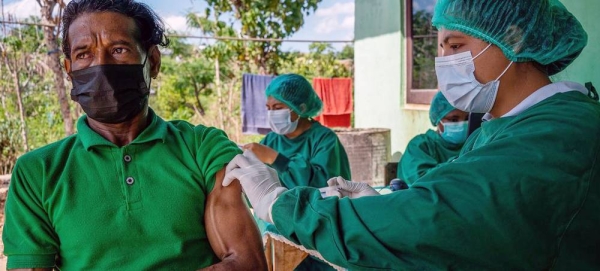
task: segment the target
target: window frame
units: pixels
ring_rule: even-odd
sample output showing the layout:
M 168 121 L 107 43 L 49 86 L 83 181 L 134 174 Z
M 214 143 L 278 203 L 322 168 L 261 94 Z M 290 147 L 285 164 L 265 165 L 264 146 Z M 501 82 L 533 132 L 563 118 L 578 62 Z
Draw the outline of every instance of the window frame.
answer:
M 405 7 L 404 14 L 405 16 L 404 25 L 406 36 L 406 61 L 405 65 L 406 73 L 406 83 L 405 102 L 409 107 L 418 108 L 425 106 L 428 108 L 435 94 L 437 93 L 438 89 L 412 89 L 413 73 L 413 0 L 404 0 Z M 437 45 L 438 51 L 438 56 L 441 56 L 441 49 Z M 437 42 L 439 45 L 439 36 Z

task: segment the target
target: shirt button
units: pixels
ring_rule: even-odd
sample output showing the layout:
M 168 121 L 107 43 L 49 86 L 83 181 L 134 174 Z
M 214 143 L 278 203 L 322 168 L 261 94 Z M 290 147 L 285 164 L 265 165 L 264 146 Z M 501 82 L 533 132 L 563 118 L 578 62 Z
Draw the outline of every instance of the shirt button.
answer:
M 134 182 L 135 181 L 133 177 L 129 177 L 126 179 L 126 183 L 129 185 L 132 185 Z
M 133 158 L 129 155 L 125 155 L 123 159 L 124 159 L 125 162 L 130 162 L 132 159 Z

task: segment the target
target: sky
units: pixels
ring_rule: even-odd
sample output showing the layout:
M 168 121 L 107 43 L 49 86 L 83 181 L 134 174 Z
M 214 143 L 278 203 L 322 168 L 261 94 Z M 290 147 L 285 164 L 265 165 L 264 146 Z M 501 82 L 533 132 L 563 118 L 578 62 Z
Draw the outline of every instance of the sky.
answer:
M 306 17 L 304 26 L 289 39 L 314 40 L 352 40 L 354 36 L 354 0 L 324 0 L 320 3 L 316 12 Z M 199 34 L 191 32 L 186 26 L 185 15 L 189 12 L 202 12 L 206 6 L 205 1 L 201 0 L 141 0 L 157 12 L 164 20 L 168 28 L 184 34 Z M 40 15 L 39 7 L 36 0 L 4 0 L 4 14 L 5 18 L 10 14 L 17 18 L 25 18 L 31 15 Z M 282 49 L 286 51 L 291 50 L 308 51 L 308 43 L 297 43 L 287 42 L 282 45 Z M 334 43 L 333 45 L 336 49 L 340 49 L 345 45 L 342 43 Z M 198 44 L 206 41 L 195 40 Z

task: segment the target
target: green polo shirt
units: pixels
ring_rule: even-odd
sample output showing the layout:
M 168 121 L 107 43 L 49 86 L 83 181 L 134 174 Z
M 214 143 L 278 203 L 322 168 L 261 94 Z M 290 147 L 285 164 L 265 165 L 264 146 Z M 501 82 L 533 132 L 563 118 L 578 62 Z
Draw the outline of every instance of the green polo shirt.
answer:
M 7 268 L 39 268 L 56 266 L 63 270 L 194 270 L 214 264 L 218 259 L 211 248 L 205 231 L 204 214 L 206 198 L 214 186 L 216 172 L 223 168 L 240 150 L 221 130 L 193 125 L 183 121 L 164 121 L 150 110 L 149 115 L 151 124 L 128 146 L 118 147 L 95 132 L 88 125 L 85 116 L 79 119 L 77 134 L 21 156 L 13 171 L 6 207 L 6 220 L 3 234 L 4 254 L 8 256 Z

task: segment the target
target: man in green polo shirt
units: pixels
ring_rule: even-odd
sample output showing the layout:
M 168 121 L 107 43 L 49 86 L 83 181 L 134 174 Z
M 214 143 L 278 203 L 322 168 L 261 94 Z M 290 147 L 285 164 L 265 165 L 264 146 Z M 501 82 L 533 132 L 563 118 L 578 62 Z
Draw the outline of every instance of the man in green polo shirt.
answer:
M 124 0 L 72 0 L 66 8 L 63 17 L 63 50 L 66 57 L 64 65 L 73 83 L 72 97 L 87 114 L 77 122 L 77 134 L 24 155 L 18 161 L 14 169 L 6 205 L 6 219 L 3 236 L 4 252 L 8 257 L 7 269 L 49 270 L 53 268 L 64 270 L 193 270 L 209 267 L 213 270 L 263 270 L 266 266 L 259 233 L 241 195 L 241 186 L 223 187 L 224 166 L 240 151 L 222 131 L 181 121 L 165 122 L 148 107 L 149 82 L 159 74 L 161 59 L 157 45 L 165 46 L 169 43 L 164 34 L 164 26 L 156 14 L 145 4 Z

